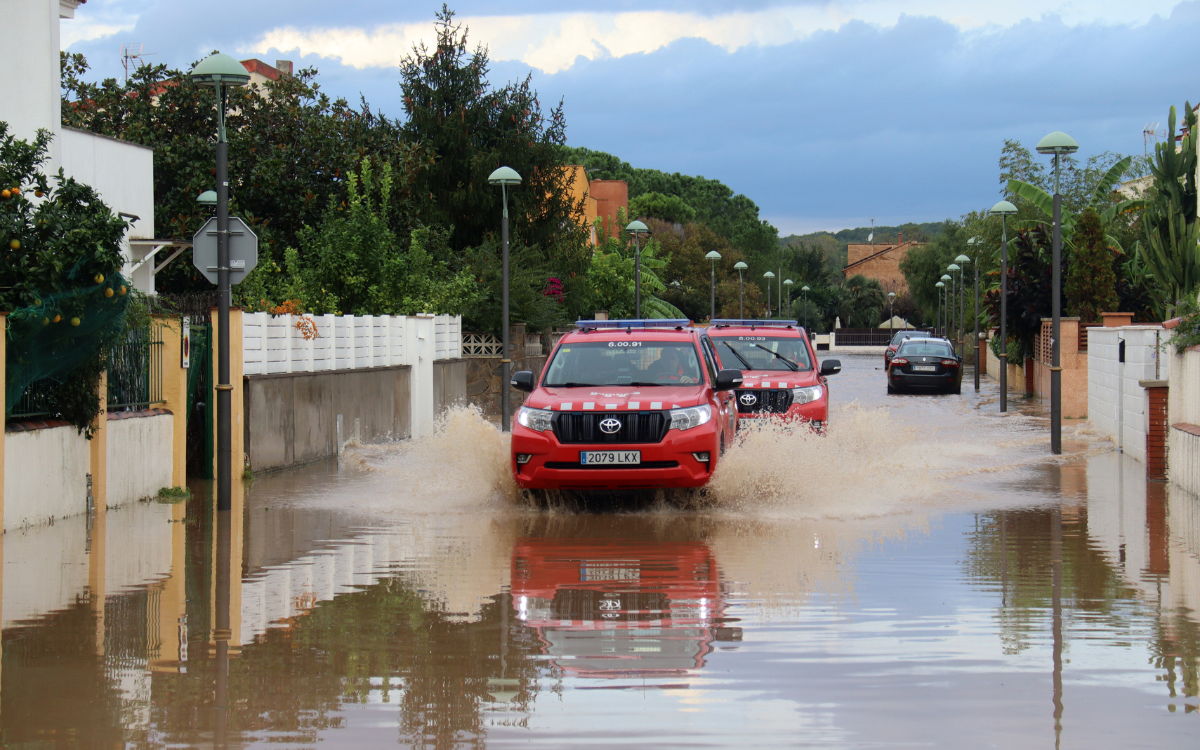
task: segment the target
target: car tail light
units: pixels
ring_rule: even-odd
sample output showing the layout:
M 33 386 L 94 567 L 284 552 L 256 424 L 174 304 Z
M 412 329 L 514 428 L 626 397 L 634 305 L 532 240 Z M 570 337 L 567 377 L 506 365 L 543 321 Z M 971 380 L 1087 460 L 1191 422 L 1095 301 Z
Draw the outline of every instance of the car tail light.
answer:
M 908 363 L 907 359 L 899 357 L 894 357 L 891 361 L 892 365 L 907 365 Z
M 948 359 L 942 359 L 941 362 L 942 366 L 951 367 L 955 367 L 959 366 L 958 360 Z

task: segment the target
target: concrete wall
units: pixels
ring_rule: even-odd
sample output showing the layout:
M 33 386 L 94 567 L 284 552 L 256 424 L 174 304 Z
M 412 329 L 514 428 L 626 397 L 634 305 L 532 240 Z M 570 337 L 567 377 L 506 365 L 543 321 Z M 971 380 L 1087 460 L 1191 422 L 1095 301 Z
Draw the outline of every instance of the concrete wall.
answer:
M 1025 374 L 1024 367 L 1009 363 L 1007 367 L 1007 387 L 1010 392 L 1025 393 Z M 983 348 L 986 354 L 986 362 L 984 374 L 994 381 L 999 382 L 1000 360 L 991 349 L 990 339 L 984 343 Z
M 1170 426 L 1168 440 L 1168 472 L 1171 483 L 1194 495 L 1200 495 L 1200 436 L 1192 426 L 1200 426 L 1200 351 L 1194 347 L 1181 354 L 1176 354 L 1173 347 L 1168 348 L 1166 356 L 1169 366 L 1168 422 Z
M 173 486 L 174 460 L 173 453 L 175 416 L 169 413 L 151 414 L 136 412 L 143 417 L 121 418 L 127 413 L 115 412 L 109 414 L 107 426 L 107 504 L 112 508 L 138 500 L 156 496 L 159 489 Z
M 6 466 L 4 477 L 4 528 L 9 530 L 51 522 L 84 513 L 86 509 L 86 479 L 89 472 L 91 458 L 89 442 L 72 425 L 55 426 L 17 431 L 14 425 L 9 426 L 5 436 L 4 459 Z
M 468 359 L 445 359 L 435 361 L 433 367 L 433 395 L 435 415 L 440 415 L 453 406 L 465 404 L 467 400 L 466 390 L 467 382 Z
M 1060 317 L 1061 406 L 1063 419 L 1085 419 L 1088 414 L 1088 352 L 1079 349 L 1080 318 Z M 1051 392 L 1051 356 L 1048 348 L 1042 360 L 1035 359 L 1033 363 L 1033 393 L 1044 399 L 1049 399 Z M 1048 338 L 1052 321 L 1043 318 L 1043 330 Z
M 1162 326 L 1125 326 L 1121 327 L 1096 327 L 1089 329 L 1088 338 L 1087 392 L 1089 420 L 1096 429 L 1108 435 L 1122 450 L 1141 462 L 1146 462 L 1146 439 L 1149 429 L 1146 391 L 1138 381 L 1165 378 L 1168 368 L 1158 366 L 1158 344 L 1166 339 Z M 1125 342 L 1125 363 L 1119 362 L 1119 348 L 1122 338 Z
M 271 470 L 337 455 L 337 414 L 343 415 L 344 440 L 354 437 L 355 419 L 359 420 L 360 440 L 374 442 L 410 437 L 412 433 L 410 405 L 411 366 L 396 366 L 331 372 L 246 376 L 245 381 L 245 440 L 251 468 L 255 471 Z
M 0 0 L 0 48 L 18 53 L 6 55 L 6 70 L 0 77 L 0 121 L 8 122 L 12 136 L 31 141 L 40 128 L 57 134 L 61 123 L 59 0 Z M 55 174 L 59 165 L 59 145 L 56 139 L 51 145 L 51 163 L 46 165 L 46 174 Z M 76 3 L 65 3 L 64 10 L 68 15 Z

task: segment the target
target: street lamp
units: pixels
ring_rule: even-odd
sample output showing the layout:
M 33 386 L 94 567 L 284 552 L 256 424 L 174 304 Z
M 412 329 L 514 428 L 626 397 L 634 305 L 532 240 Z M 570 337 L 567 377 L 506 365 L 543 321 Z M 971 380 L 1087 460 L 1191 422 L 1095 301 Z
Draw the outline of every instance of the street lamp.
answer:
M 1018 209 L 1009 201 L 999 201 L 990 210 L 988 215 L 999 215 L 1002 220 L 1001 275 L 1000 299 L 1001 303 L 1000 320 L 1000 333 L 1001 341 L 999 357 L 1000 361 L 1000 413 L 1007 412 L 1007 293 L 1008 289 L 1007 280 L 1007 247 L 1006 224 L 1007 216 L 1016 214 Z
M 941 319 L 943 336 L 948 338 L 949 328 L 949 305 L 947 304 Z M 942 282 L 946 282 L 945 286 L 948 290 L 952 290 L 953 278 L 947 273 L 940 277 Z M 948 295 L 947 302 L 950 298 Z
M 935 327 L 935 335 L 937 332 L 937 328 L 941 325 L 942 319 L 942 303 L 944 295 L 943 291 L 946 286 L 944 282 L 940 281 L 935 284 L 935 287 L 939 289 L 938 296 L 938 303 L 937 324 Z
M 979 349 L 978 324 L 978 263 L 975 263 L 968 255 L 961 254 L 954 259 L 957 263 L 961 264 L 974 263 L 974 271 L 975 282 L 974 287 L 974 297 L 975 307 L 973 320 L 974 321 L 975 373 L 974 371 L 976 393 L 979 391 Z M 973 236 L 967 243 L 972 249 L 976 245 L 978 238 Z
M 739 272 L 739 318 L 744 319 L 743 286 L 743 271 L 748 268 L 747 263 L 740 261 L 735 264 L 734 268 Z
M 976 313 L 974 313 L 974 346 L 977 352 L 973 354 L 976 359 L 976 392 L 979 392 L 979 263 L 973 264 L 976 274 Z M 968 263 L 974 263 L 970 257 L 966 256 L 960 256 L 953 261 L 961 265 L 965 265 Z M 974 247 L 978 238 L 972 238 L 967 241 L 967 245 Z M 960 312 L 966 312 L 961 310 L 961 307 L 966 305 L 966 302 L 959 302 Z M 966 337 L 965 330 L 961 335 Z
M 807 294 L 811 289 L 806 285 L 804 285 L 801 290 L 804 296 L 804 325 L 806 333 L 808 332 L 807 323 Z
M 1054 169 L 1053 222 L 1052 285 L 1052 361 L 1050 370 L 1051 380 L 1051 452 L 1056 455 L 1061 453 L 1061 374 L 1060 351 L 1061 277 L 1061 207 L 1062 197 L 1059 192 L 1059 186 L 1062 157 L 1076 152 L 1079 147 L 1076 141 L 1060 130 L 1046 135 L 1037 145 L 1036 150 L 1042 154 L 1052 154 Z
M 229 320 L 230 296 L 230 276 L 228 204 L 228 144 L 225 123 L 226 96 L 230 88 L 245 86 L 251 78 L 244 66 L 230 55 L 216 53 L 199 62 L 189 75 L 196 86 L 214 88 L 217 100 L 218 124 L 216 151 L 216 183 L 218 304 L 218 332 L 219 342 L 217 383 L 215 387 L 217 394 L 218 459 L 217 464 L 217 506 L 219 511 L 231 511 L 232 441 L 232 386 L 230 382 Z
M 952 285 L 953 290 L 956 290 L 957 294 L 952 291 L 951 304 L 951 309 L 952 315 L 955 319 L 955 323 L 952 327 L 953 332 L 958 338 L 959 346 L 962 346 L 962 307 L 961 302 L 963 287 L 963 280 L 960 266 L 956 263 L 951 263 L 947 270 L 952 273 L 956 271 L 960 273 L 956 279 L 957 285 Z
M 710 321 L 715 318 L 715 263 L 723 257 L 715 250 L 706 254 L 705 258 L 711 261 L 712 272 L 710 286 Z
M 790 288 L 793 284 L 792 279 L 787 279 L 782 283 L 786 288 L 786 301 L 785 305 L 781 310 L 781 319 L 785 318 L 785 317 L 790 319 L 791 312 L 790 303 Z
M 502 410 L 501 429 L 508 432 L 511 428 L 510 421 L 510 377 L 511 363 L 509 309 L 510 305 L 509 294 L 509 218 L 507 204 L 507 187 L 521 184 L 521 176 L 512 168 L 502 165 L 490 174 L 488 180 L 489 184 L 502 186 L 502 322 L 502 376 L 501 380 Z
M 641 319 L 640 298 L 640 236 L 644 234 L 649 234 L 650 230 L 644 223 L 639 220 L 634 220 L 627 225 L 626 231 L 634 235 L 635 243 L 635 319 Z
M 767 305 L 767 318 L 771 319 L 770 302 L 770 291 L 771 279 L 775 278 L 775 274 L 770 271 L 766 271 L 763 276 L 767 279 L 767 295 L 766 299 Z
M 889 346 L 893 337 L 894 319 L 894 300 L 896 296 L 895 292 L 888 292 L 889 312 Z

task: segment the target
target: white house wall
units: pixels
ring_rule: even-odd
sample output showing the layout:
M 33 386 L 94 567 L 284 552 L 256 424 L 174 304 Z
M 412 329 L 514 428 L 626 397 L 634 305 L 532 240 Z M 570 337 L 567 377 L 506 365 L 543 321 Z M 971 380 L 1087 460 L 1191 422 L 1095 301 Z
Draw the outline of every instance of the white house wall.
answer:
M 1158 344 L 1167 338 L 1160 326 L 1126 326 L 1109 328 L 1097 327 L 1088 330 L 1088 415 L 1093 427 L 1106 434 L 1126 453 L 1144 463 L 1146 459 L 1146 440 L 1149 429 L 1147 411 L 1148 404 L 1147 391 L 1138 383 L 1143 380 L 1167 379 L 1167 368 L 1158 361 Z M 1120 339 L 1125 340 L 1126 350 L 1125 363 L 1119 362 Z
M 20 139 L 32 140 L 41 128 L 57 134 L 61 120 L 59 34 L 60 0 L 0 0 L 0 49 L 6 50 L 4 72 L 0 77 L 0 121 L 8 122 L 10 133 Z M 57 170 L 59 146 L 57 137 L 51 144 L 51 163 L 47 165 L 47 174 L 52 174 Z

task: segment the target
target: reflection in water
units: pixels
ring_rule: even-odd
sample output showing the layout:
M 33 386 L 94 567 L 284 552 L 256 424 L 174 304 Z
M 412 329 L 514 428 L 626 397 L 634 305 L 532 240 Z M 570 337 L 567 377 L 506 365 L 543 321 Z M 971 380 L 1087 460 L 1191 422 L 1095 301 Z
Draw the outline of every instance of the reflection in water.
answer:
M 788 466 L 741 464 L 759 477 L 728 477 L 750 495 L 702 513 L 656 509 L 622 515 L 533 513 L 494 499 L 498 476 L 482 471 L 486 492 L 470 493 L 470 477 L 458 477 L 427 496 L 406 485 L 419 473 L 403 456 L 430 472 L 451 443 L 409 446 L 399 459 L 382 448 L 362 451 L 341 468 L 318 466 L 261 478 L 233 514 L 216 514 L 202 487 L 186 505 L 142 504 L 97 516 L 88 550 L 85 523 L 66 522 L 4 538 L 3 661 L 0 677 L 0 740 L 5 746 L 454 747 L 493 744 L 692 746 L 886 744 L 1031 746 L 1182 745 L 1196 734 L 1200 711 L 1200 513 L 1196 499 L 1145 481 L 1141 466 L 1092 442 L 1080 447 L 1087 459 L 1038 460 L 1037 413 L 992 419 L 967 397 L 895 400 L 891 418 L 908 436 L 931 436 L 926 420 L 936 418 L 940 432 L 924 444 L 946 449 L 922 464 L 918 500 L 890 493 L 889 458 L 857 464 L 837 442 Z M 850 363 L 840 391 L 875 389 L 876 373 Z M 479 432 L 469 420 L 454 427 L 460 442 Z M 881 417 L 867 407 L 856 416 L 864 430 Z

